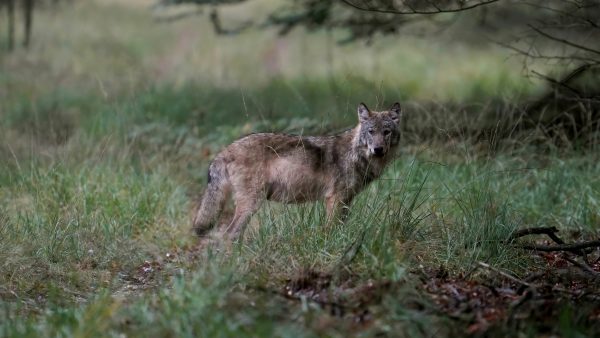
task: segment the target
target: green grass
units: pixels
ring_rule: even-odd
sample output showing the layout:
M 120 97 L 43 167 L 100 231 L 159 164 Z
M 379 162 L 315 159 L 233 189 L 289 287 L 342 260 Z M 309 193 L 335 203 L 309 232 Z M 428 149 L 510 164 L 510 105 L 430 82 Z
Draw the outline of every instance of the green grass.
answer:
M 506 241 L 515 229 L 526 226 L 555 225 L 564 230 L 578 230 L 583 238 L 598 233 L 599 218 L 595 207 L 600 169 L 594 159 L 576 155 L 566 158 L 524 162 L 522 158 L 502 157 L 464 161 L 450 160 L 443 165 L 429 162 L 425 155 L 403 155 L 383 177 L 357 198 L 347 224 L 325 229 L 323 210 L 320 204 L 301 206 L 265 205 L 252 221 L 242 243 L 228 251 L 196 253 L 189 225 L 190 202 L 201 184 L 194 177 L 200 167 L 182 167 L 180 155 L 170 149 L 145 149 L 140 156 L 137 143 L 121 143 L 117 137 L 96 141 L 74 135 L 54 156 L 16 164 L 8 157 L 2 169 L 8 177 L 0 190 L 3 220 L 1 225 L 2 297 L 3 335 L 82 335 L 106 333 L 140 336 L 153 335 L 263 335 L 329 334 L 350 328 L 350 320 L 339 320 L 313 305 L 307 308 L 261 290 L 278 289 L 303 271 L 322 271 L 335 276 L 331 292 L 343 284 L 372 280 L 396 281 L 402 286 L 389 292 L 397 297 L 422 300 L 423 296 L 407 285 L 415 282 L 409 272 L 424 267 L 447 269 L 453 276 L 469 272 L 479 260 L 521 275 L 537 263 L 526 253 L 512 248 Z M 434 314 L 425 315 L 388 300 L 373 306 L 381 326 L 364 330 L 364 334 L 400 325 L 402 332 L 420 332 L 425 335 L 454 328 Z M 156 262 L 151 273 L 139 275 L 146 261 Z M 327 324 L 320 323 L 321 317 L 330 318 Z M 430 320 L 439 326 L 429 327 Z
M 509 237 L 516 229 L 534 226 L 557 226 L 566 240 L 583 240 L 599 237 L 600 169 L 598 155 L 575 148 L 541 147 L 536 139 L 519 136 L 514 140 L 474 142 L 447 132 L 458 127 L 492 126 L 507 118 L 520 100 L 539 89 L 520 76 L 520 70 L 493 47 L 450 46 L 444 41 L 402 37 L 395 48 L 383 48 L 391 42 L 385 38 L 369 48 L 361 45 L 331 46 L 331 37 L 322 32 L 310 36 L 300 31 L 281 41 L 271 32 L 256 31 L 226 39 L 199 33 L 210 29 L 205 16 L 168 24 L 154 22 L 144 8 L 99 2 L 80 3 L 37 13 L 33 49 L 0 56 L 0 337 L 179 336 L 334 336 L 387 334 L 394 336 L 464 335 L 471 321 L 454 318 L 440 310 L 423 286 L 433 275 L 446 273 L 451 278 L 490 284 L 499 276 L 475 267 L 480 260 L 521 278 L 546 266 L 543 258 L 515 248 Z M 253 131 L 276 131 L 304 134 L 333 133 L 356 123 L 355 106 L 361 100 L 378 109 L 396 100 L 402 100 L 407 116 L 402 152 L 382 177 L 356 198 L 346 224 L 324 228 L 324 208 L 319 202 L 294 207 L 267 202 L 251 221 L 240 244 L 199 249 L 190 224 L 191 210 L 205 183 L 207 165 L 216 152 L 231 141 Z M 591 306 L 562 299 L 548 320 L 556 325 L 525 320 L 514 323 L 494 323 L 491 334 L 596 334 Z M 265 59 L 279 44 L 284 46 L 277 70 L 269 74 Z M 246 8 L 228 8 L 231 19 L 240 18 Z M 311 292 L 320 293 L 327 301 L 315 301 Z M 321 62 L 331 52 L 333 64 Z M 257 8 L 271 3 L 258 1 Z

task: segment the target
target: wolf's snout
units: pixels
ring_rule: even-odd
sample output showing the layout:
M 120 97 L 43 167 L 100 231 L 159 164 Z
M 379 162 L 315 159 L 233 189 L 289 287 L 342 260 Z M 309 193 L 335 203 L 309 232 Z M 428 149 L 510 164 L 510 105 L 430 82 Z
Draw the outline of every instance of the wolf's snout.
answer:
M 375 156 L 383 156 L 384 154 L 384 148 L 382 147 L 377 147 L 373 149 L 373 152 Z

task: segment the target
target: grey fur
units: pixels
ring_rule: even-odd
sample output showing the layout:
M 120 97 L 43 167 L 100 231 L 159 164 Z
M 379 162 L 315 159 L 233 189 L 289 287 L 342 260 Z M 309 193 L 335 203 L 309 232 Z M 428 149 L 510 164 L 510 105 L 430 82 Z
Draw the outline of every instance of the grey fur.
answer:
M 194 217 L 193 226 L 197 235 L 204 236 L 214 227 L 228 196 L 232 194 L 235 205 L 235 212 L 225 231 L 228 236 L 237 237 L 242 229 L 264 200 L 270 200 L 286 203 L 300 203 L 325 199 L 328 221 L 343 220 L 353 198 L 371 182 L 381 175 L 385 167 L 390 161 L 400 141 L 400 132 L 399 123 L 401 112 L 399 103 L 394 104 L 389 111 L 371 112 L 362 102 L 358 108 L 359 124 L 355 128 L 333 136 L 303 136 L 265 133 L 253 134 L 242 138 L 229 145 L 215 157 L 208 170 L 208 185 Z

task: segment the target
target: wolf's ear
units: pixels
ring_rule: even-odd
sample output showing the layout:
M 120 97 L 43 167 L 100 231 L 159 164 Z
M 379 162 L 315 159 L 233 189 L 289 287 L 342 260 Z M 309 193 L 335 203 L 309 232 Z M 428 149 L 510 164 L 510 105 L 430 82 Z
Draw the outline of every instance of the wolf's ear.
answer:
M 397 102 L 392 105 L 392 106 L 389 110 L 389 112 L 394 122 L 398 123 L 401 115 L 402 115 L 402 110 L 400 104 Z
M 363 103 L 361 102 L 359 105 L 357 110 L 360 123 L 361 122 L 363 122 L 367 120 L 371 117 L 371 113 L 367 106 Z

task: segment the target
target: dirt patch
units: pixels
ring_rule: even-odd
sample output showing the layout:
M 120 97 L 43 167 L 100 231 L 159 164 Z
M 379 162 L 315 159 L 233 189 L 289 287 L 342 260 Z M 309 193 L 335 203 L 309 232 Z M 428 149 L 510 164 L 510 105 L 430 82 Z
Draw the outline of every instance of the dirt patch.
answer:
M 536 332 L 556 333 L 559 319 L 568 316 L 577 320 L 578 325 L 597 325 L 600 319 L 600 282 L 595 276 L 572 265 L 565 253 L 539 253 L 542 259 L 540 269 L 520 279 L 506 273 L 509 277 L 503 276 L 492 270 L 486 270 L 481 266 L 468 276 L 463 275 L 453 276 L 443 269 L 413 271 L 408 278 L 413 281 L 418 280 L 416 292 L 425 296 L 425 302 L 406 300 L 404 306 L 410 309 L 449 318 L 457 324 L 459 331 L 466 335 L 500 334 L 535 327 Z M 349 276 L 342 281 L 330 274 L 312 270 L 306 270 L 285 281 L 281 289 L 270 291 L 301 304 L 312 303 L 327 311 L 332 317 L 349 323 L 360 330 L 368 327 L 375 322 L 386 297 L 404 297 L 403 288 L 407 282 L 403 281 L 375 280 L 357 281 L 358 276 Z M 596 261 L 590 267 L 600 270 L 600 265 Z

